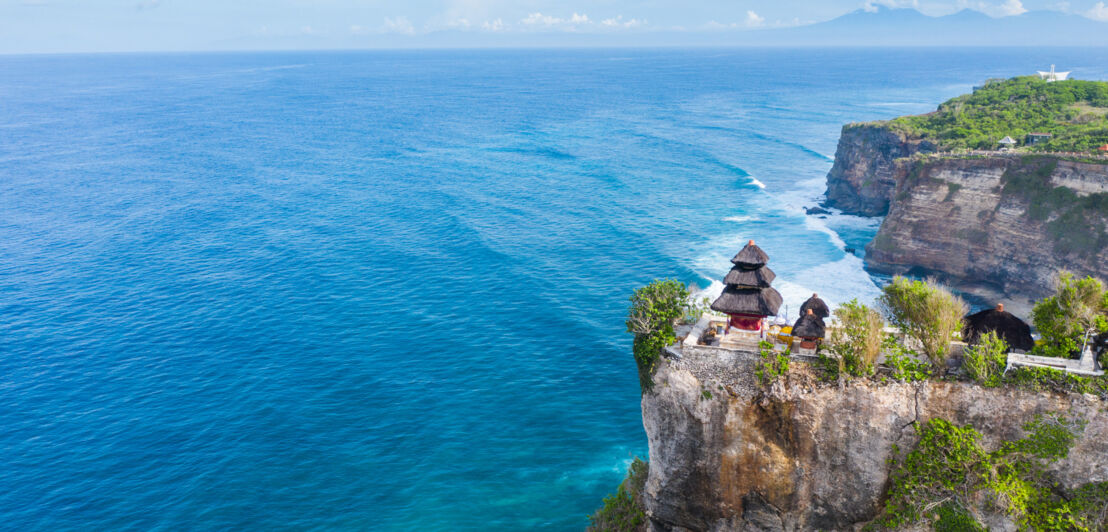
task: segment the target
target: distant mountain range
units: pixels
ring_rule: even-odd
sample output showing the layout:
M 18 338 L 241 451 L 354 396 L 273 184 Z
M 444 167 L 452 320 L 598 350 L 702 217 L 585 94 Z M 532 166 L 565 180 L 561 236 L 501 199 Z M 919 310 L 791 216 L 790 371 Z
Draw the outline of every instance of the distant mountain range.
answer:
M 1108 45 L 1108 23 L 1096 21 L 1077 15 L 1053 11 L 1031 11 L 1018 15 L 999 18 L 993 18 L 980 12 L 966 9 L 950 15 L 935 17 L 925 15 L 913 9 L 892 9 L 879 7 L 872 11 L 858 10 L 828 21 L 811 25 L 783 29 L 752 32 L 744 37 L 752 37 L 766 43 L 804 45 L 848 45 L 975 46 L 1055 46 Z
M 913 9 L 877 7 L 869 10 L 861 9 L 828 21 L 807 25 L 782 28 L 743 28 L 690 31 L 668 30 L 606 33 L 596 32 L 504 32 L 498 33 L 454 30 L 407 36 L 381 36 L 370 46 L 397 47 L 448 47 L 461 46 L 484 47 L 521 46 L 731 46 L 1080 46 L 1108 46 L 1108 23 L 1056 11 L 1032 11 L 1014 16 L 994 18 L 977 11 L 966 9 L 950 15 L 933 17 Z
M 878 47 L 885 46 L 924 47 L 987 46 L 991 47 L 1108 46 L 1108 23 L 1057 11 L 1030 11 L 1019 15 L 996 18 L 968 9 L 944 16 L 928 16 L 914 9 L 877 7 L 854 11 L 828 21 L 800 26 L 769 28 L 722 27 L 715 29 L 642 29 L 631 31 L 597 31 L 586 28 L 575 31 L 539 31 L 456 29 L 407 34 L 385 33 L 338 36 L 305 35 L 244 37 L 214 44 L 223 49 L 427 48 L 605 47 L 730 46 L 814 47 L 819 46 Z

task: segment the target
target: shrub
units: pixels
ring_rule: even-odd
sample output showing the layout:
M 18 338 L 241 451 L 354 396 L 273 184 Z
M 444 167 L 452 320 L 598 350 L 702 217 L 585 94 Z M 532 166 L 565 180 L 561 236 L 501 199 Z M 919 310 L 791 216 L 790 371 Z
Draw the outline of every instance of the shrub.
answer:
M 656 280 L 633 293 L 626 323 L 627 331 L 634 334 L 633 353 L 639 370 L 640 382 L 643 390 L 651 390 L 653 383 L 652 378 L 659 358 L 663 349 L 676 341 L 674 323 L 689 312 L 689 295 L 687 287 L 676 279 Z
M 1096 395 L 1103 400 L 1108 400 L 1108 377 L 1088 377 L 1046 367 L 1016 367 L 1004 374 L 1002 380 L 1006 385 L 1034 391 L 1052 391 L 1060 393 L 1076 393 Z
M 947 289 L 930 282 L 909 280 L 898 275 L 890 284 L 885 287 L 879 301 L 891 322 L 902 330 L 905 334 L 919 342 L 922 346 L 924 353 L 935 367 L 943 367 L 950 352 L 950 344 L 954 334 L 962 329 L 962 318 L 967 310 L 965 303 Z
M 882 346 L 886 354 L 885 359 L 885 365 L 891 369 L 893 378 L 902 382 L 914 382 L 928 379 L 932 373 L 932 366 L 927 362 L 917 360 L 918 354 L 906 348 L 893 336 L 889 335 L 885 339 Z
M 885 324 L 879 313 L 854 299 L 834 310 L 840 328 L 833 329 L 829 344 L 830 351 L 839 356 L 845 369 L 852 375 L 870 374 L 881 350 Z
M 1032 310 L 1032 319 L 1044 342 L 1033 350 L 1036 355 L 1069 358 L 1080 351 L 1087 332 L 1108 332 L 1108 295 L 1102 282 L 1092 277 L 1078 279 L 1068 272 L 1059 272 L 1056 293 L 1038 302 Z
M 1002 376 L 1007 364 L 1007 358 L 1008 346 L 1004 340 L 997 335 L 995 331 L 990 331 L 980 337 L 977 344 L 967 347 L 963 355 L 963 366 L 969 376 L 982 385 L 988 387 L 996 387 L 1000 385 Z
M 782 353 L 778 353 L 773 350 L 773 345 L 766 341 L 760 342 L 760 354 L 761 360 L 755 364 L 755 374 L 759 381 L 764 385 L 768 385 L 779 377 L 784 375 L 788 372 L 789 366 L 789 358 L 787 354 Z
M 893 528 L 918 522 L 933 515 L 939 517 L 934 524 L 937 530 L 982 530 L 970 510 L 972 504 L 985 500 L 1018 520 L 1021 529 L 1044 530 L 1097 530 L 1105 524 L 1104 507 L 1095 508 L 1108 499 L 1108 491 L 1100 484 L 1089 484 L 1078 489 L 1073 497 L 1067 499 L 1052 489 L 1055 485 L 1048 472 L 1049 465 L 1065 457 L 1084 429 L 1085 421 L 1054 416 L 1038 416 L 1023 426 L 1028 435 L 1018 440 L 1002 442 L 996 450 L 988 451 L 982 443 L 983 435 L 970 426 L 958 426 L 938 417 L 915 425 L 920 440 L 913 450 L 894 462 L 884 513 L 877 520 L 878 525 Z
M 602 507 L 589 517 L 590 523 L 587 530 L 591 532 L 636 532 L 642 529 L 646 523 L 646 516 L 641 503 L 641 493 L 647 479 L 648 471 L 648 463 L 636 457 L 630 465 L 627 476 L 617 488 L 617 492 L 604 498 Z

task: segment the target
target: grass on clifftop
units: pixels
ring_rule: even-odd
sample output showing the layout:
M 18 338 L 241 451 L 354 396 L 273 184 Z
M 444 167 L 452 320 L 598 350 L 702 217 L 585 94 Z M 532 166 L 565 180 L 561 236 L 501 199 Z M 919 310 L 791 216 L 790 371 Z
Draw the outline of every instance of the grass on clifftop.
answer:
M 901 117 L 888 122 L 893 128 L 916 137 L 931 139 L 945 149 L 996 149 L 998 140 L 1010 135 L 1022 145 L 1028 133 L 1052 133 L 1050 142 L 1028 147 L 1034 151 L 1091 151 L 1108 142 L 1108 82 L 1073 80 L 1048 83 L 1032 76 L 988 83 L 973 93 L 954 98 L 940 105 L 937 111 L 923 115 Z

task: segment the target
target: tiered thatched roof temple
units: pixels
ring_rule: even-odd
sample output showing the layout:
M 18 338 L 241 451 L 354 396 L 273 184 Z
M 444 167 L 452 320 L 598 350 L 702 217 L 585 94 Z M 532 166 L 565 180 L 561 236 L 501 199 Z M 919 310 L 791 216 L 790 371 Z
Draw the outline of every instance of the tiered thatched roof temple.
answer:
M 767 254 L 751 240 L 731 261 L 734 265 L 724 280 L 725 288 L 720 296 L 711 305 L 710 309 L 730 315 L 728 326 L 750 331 L 758 331 L 762 329 L 762 321 L 765 317 L 776 315 L 782 303 L 782 298 L 779 292 L 770 286 L 776 275 L 766 265 L 769 259 Z

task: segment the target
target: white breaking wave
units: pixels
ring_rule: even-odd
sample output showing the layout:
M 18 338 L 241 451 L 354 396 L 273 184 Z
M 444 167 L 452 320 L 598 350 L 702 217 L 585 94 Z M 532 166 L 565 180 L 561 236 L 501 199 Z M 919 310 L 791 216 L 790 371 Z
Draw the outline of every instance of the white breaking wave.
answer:
M 732 216 L 726 217 L 722 219 L 724 221 L 738 223 L 742 223 L 756 220 L 757 218 L 750 216 L 742 215 L 744 216 Z
M 765 189 L 766 185 L 756 178 L 750 175 L 749 179 L 751 184 L 755 185 L 761 189 Z

